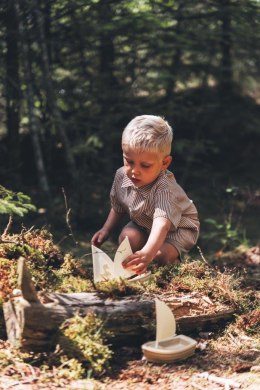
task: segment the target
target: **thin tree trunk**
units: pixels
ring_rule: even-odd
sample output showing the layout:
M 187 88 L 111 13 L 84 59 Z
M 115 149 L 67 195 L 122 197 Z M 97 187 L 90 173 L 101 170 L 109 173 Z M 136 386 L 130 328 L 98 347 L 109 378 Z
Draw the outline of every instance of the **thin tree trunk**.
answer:
M 229 96 L 232 91 L 233 85 L 233 77 L 232 62 L 231 49 L 232 45 L 231 34 L 231 13 L 230 6 L 231 8 L 230 0 L 220 0 L 221 24 L 221 39 L 220 43 L 221 51 L 221 63 L 220 86 L 220 93 L 222 98 Z
M 85 43 L 83 34 L 84 34 L 81 30 L 81 26 L 82 20 L 80 20 L 75 10 L 75 6 L 71 5 L 70 4 L 71 14 L 71 19 L 74 26 L 78 26 L 78 28 L 75 28 L 73 32 L 75 35 L 75 42 L 77 49 L 77 50 L 79 57 L 79 64 L 82 70 L 82 73 L 86 80 L 88 80 L 92 77 L 88 70 L 88 66 L 89 66 L 85 53 Z
M 175 40 L 176 44 L 176 48 L 172 58 L 171 68 L 170 69 L 171 77 L 166 90 L 166 98 L 167 102 L 171 102 L 172 99 L 174 95 L 176 86 L 176 82 L 178 78 L 178 72 L 181 66 L 181 59 L 182 51 L 180 42 L 178 40 L 182 33 L 182 23 L 181 25 L 182 17 L 182 11 L 184 7 L 184 5 L 182 2 L 178 3 L 178 8 L 176 14 L 176 26 L 174 30 L 176 38 Z
M 33 84 L 33 78 L 29 58 L 29 47 L 26 35 L 25 27 L 23 23 L 20 6 L 20 1 L 16 0 L 15 5 L 18 21 L 19 30 L 21 41 L 21 53 L 23 61 L 24 69 L 24 74 L 26 86 L 26 97 L 28 109 L 29 123 L 29 128 L 31 133 L 34 153 L 36 166 L 38 175 L 38 179 L 40 188 L 43 192 L 49 198 L 50 194 L 50 190 L 45 168 L 38 130 L 39 129 L 39 125 L 36 117 L 34 105 L 34 95 L 32 86 Z
M 45 37 L 45 33 L 43 17 L 42 11 L 39 4 L 36 2 L 34 2 L 34 9 L 36 16 L 37 24 L 39 31 L 39 41 L 41 49 L 42 63 L 43 76 L 44 82 L 44 86 L 46 90 L 48 109 L 51 114 L 51 118 L 56 129 L 58 133 L 62 144 L 64 149 L 65 158 L 69 175 L 72 182 L 75 182 L 77 178 L 77 171 L 75 162 L 68 137 L 64 129 L 64 125 L 59 108 L 58 108 L 54 91 L 53 86 L 52 78 L 49 61 L 48 50 Z
M 6 107 L 7 129 L 8 133 L 7 137 L 8 143 L 8 166 L 9 170 L 8 175 L 12 183 L 19 187 L 20 177 L 20 152 L 19 133 L 20 111 L 20 90 L 19 67 L 18 42 L 18 23 L 13 1 L 6 1 L 6 44 L 7 48 L 6 55 Z
M 119 87 L 118 82 L 114 74 L 114 65 L 115 53 L 113 37 L 106 27 L 100 30 L 99 38 L 100 42 L 99 59 L 99 98 L 101 109 L 101 115 L 103 118 L 102 126 L 104 128 L 112 126 L 111 119 L 111 114 L 115 109 L 119 93 L 118 89 Z M 98 20 L 101 26 L 105 26 L 110 23 L 114 14 L 110 2 L 106 0 L 101 0 L 99 4 L 98 13 L 99 11 Z M 111 133 L 107 131 L 102 131 L 102 139 L 106 148 L 106 154 L 110 156 L 106 164 L 105 171 L 110 174 L 113 170 L 113 137 Z

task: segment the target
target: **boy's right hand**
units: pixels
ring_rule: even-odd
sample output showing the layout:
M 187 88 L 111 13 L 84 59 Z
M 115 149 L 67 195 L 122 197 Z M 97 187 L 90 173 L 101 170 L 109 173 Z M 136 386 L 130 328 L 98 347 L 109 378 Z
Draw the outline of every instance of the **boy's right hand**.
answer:
M 99 247 L 107 238 L 109 234 L 109 232 L 107 230 L 102 228 L 97 232 L 94 234 L 91 240 L 91 244 L 97 247 Z

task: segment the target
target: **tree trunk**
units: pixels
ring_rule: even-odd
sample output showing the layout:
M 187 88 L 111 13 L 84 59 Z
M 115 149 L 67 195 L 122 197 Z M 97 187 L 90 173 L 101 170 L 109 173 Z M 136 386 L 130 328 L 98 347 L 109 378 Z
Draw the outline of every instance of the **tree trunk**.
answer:
M 221 72 L 219 81 L 220 85 L 220 94 L 221 98 L 229 97 L 232 91 L 233 85 L 233 75 L 232 64 L 231 49 L 232 45 L 231 34 L 231 8 L 230 10 L 231 5 L 230 0 L 220 0 L 221 24 L 221 38 L 220 42 L 221 52 Z
M 64 151 L 65 160 L 67 164 L 68 173 L 71 180 L 71 182 L 77 182 L 77 176 L 78 176 L 75 162 L 68 137 L 64 128 L 64 125 L 60 111 L 57 105 L 56 99 L 53 87 L 52 78 L 50 67 L 47 44 L 46 44 L 44 24 L 43 18 L 43 14 L 39 4 L 36 2 L 34 2 L 34 7 L 39 34 L 39 43 L 41 48 L 42 68 L 43 73 L 44 87 L 46 91 L 46 99 L 51 119 L 58 134 L 60 138 Z
M 174 27 L 175 41 L 175 51 L 172 56 L 171 65 L 169 69 L 171 76 L 166 89 L 166 100 L 170 105 L 172 104 L 172 100 L 175 93 L 176 85 L 179 75 L 179 70 L 181 69 L 182 61 L 181 59 L 182 55 L 182 50 L 180 40 L 181 35 L 182 37 L 182 19 L 183 19 L 182 15 L 184 6 L 185 6 L 183 2 L 177 2 L 176 21 L 176 26 Z
M 151 323 L 153 316 L 153 300 L 143 299 L 139 296 L 129 297 L 119 300 L 115 300 L 108 298 L 103 298 L 96 293 L 75 293 L 69 294 L 55 293 L 39 294 L 38 296 L 32 283 L 30 273 L 26 267 L 24 258 L 18 259 L 18 285 L 21 291 L 21 295 L 13 297 L 6 303 L 3 306 L 8 338 L 12 345 L 25 350 L 37 351 L 42 350 L 48 350 L 55 345 L 55 341 L 59 327 L 65 320 L 72 317 L 77 314 L 85 316 L 89 313 L 95 313 L 105 320 L 105 326 L 114 333 L 113 342 L 118 343 L 129 344 L 145 338 L 146 331 L 145 326 Z
M 23 59 L 24 67 L 24 71 L 26 87 L 26 96 L 28 108 L 29 124 L 29 128 L 31 133 L 36 167 L 37 167 L 38 179 L 40 188 L 45 195 L 49 198 L 50 196 L 50 191 L 43 158 L 39 135 L 39 125 L 36 118 L 34 102 L 34 95 L 32 86 L 33 84 L 33 80 L 30 61 L 29 60 L 29 48 L 26 31 L 24 26 L 19 3 L 19 0 L 15 1 L 15 7 L 17 15 L 20 35 L 21 39 L 21 54 Z
M 18 24 L 17 17 L 13 1 L 9 2 L 6 1 L 6 13 L 5 17 L 6 23 L 6 48 L 7 46 L 6 55 L 6 109 L 7 127 L 8 135 L 7 133 L 8 147 L 8 163 L 9 171 L 8 175 L 11 183 L 14 184 L 18 187 L 20 182 L 20 154 L 19 133 L 20 111 L 20 88 L 19 71 L 18 40 Z
M 105 27 L 99 30 L 99 68 L 98 83 L 100 111 L 100 115 L 102 118 L 102 122 L 100 128 L 100 136 L 105 147 L 105 152 L 109 157 L 103 167 L 103 171 L 104 177 L 107 173 L 109 175 L 113 172 L 114 162 L 114 141 L 116 132 L 114 133 L 106 130 L 109 128 L 117 128 L 118 124 L 114 120 L 116 121 L 117 113 L 116 111 L 120 97 L 120 86 L 114 72 L 115 68 L 114 59 L 115 61 L 114 32 L 108 29 L 109 24 L 112 24 L 112 20 L 114 15 L 113 4 L 106 0 L 100 0 L 98 8 L 98 22 L 100 25 Z
M 109 341 L 114 344 L 127 345 L 135 343 L 140 344 L 149 338 L 154 339 L 154 328 L 151 326 L 155 317 L 154 297 L 131 296 L 120 299 L 106 298 L 96 292 L 88 293 L 73 293 L 69 294 L 55 293 L 37 293 L 32 283 L 30 273 L 26 267 L 24 258 L 19 258 L 18 263 L 18 285 L 21 291 L 21 295 L 12 297 L 9 301 L 3 304 L 4 314 L 8 338 L 12 345 L 23 350 L 37 351 L 50 349 L 54 347 L 59 326 L 67 319 L 76 315 L 85 316 L 89 313 L 95 313 L 104 320 L 104 326 L 113 332 L 113 338 Z M 192 317 L 188 316 L 176 319 L 179 332 L 189 332 L 215 325 L 228 320 L 232 317 L 233 309 L 227 308 L 213 314 Z M 175 314 L 182 303 L 174 298 L 171 305 L 167 302 Z

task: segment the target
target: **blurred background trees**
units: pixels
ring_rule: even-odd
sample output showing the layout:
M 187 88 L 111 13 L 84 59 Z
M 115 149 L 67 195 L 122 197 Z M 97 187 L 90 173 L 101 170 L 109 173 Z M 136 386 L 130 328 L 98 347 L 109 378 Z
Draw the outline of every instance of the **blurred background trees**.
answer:
M 90 230 L 101 224 L 109 204 L 109 192 L 115 169 L 122 164 L 120 139 L 123 128 L 134 116 L 146 113 L 162 115 L 171 123 L 175 133 L 172 168 L 178 180 L 198 205 L 203 218 L 210 212 L 218 214 L 216 205 L 229 204 L 231 196 L 242 210 L 255 200 L 259 170 L 258 152 L 260 127 L 259 104 L 260 99 L 259 84 L 260 32 L 259 1 L 255 0 L 88 0 L 22 0 L 2 0 L 0 7 L 0 44 L 2 55 L 0 61 L 0 183 L 11 190 L 27 192 L 39 208 L 45 207 L 58 215 L 62 212 L 63 198 L 61 188 L 64 188 L 71 207 L 75 225 Z

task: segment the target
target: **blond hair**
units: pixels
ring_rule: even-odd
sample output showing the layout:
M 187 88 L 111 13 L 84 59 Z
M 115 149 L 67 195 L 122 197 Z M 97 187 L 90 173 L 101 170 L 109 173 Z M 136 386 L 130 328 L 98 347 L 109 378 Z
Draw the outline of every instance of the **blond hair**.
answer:
M 161 153 L 170 154 L 171 150 L 171 145 L 173 137 L 173 132 L 171 127 L 166 120 L 159 116 L 149 115 L 143 115 L 137 116 L 131 120 L 125 128 L 122 135 L 122 145 L 126 145 L 141 152 L 145 150 L 149 151 L 153 151 Z

